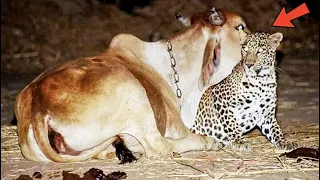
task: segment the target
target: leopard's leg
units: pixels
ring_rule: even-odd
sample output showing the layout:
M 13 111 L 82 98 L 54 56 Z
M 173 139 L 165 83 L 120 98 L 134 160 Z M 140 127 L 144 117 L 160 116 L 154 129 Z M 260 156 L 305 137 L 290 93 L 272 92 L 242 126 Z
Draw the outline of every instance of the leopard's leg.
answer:
M 233 130 L 230 133 L 230 147 L 235 150 L 246 151 L 251 151 L 252 147 L 252 145 L 244 140 L 243 141 L 242 134 L 242 133 L 239 128 L 237 128 Z
M 276 119 L 276 117 L 275 108 L 272 108 L 271 112 L 263 117 L 263 120 L 259 121 L 257 125 L 262 133 L 276 148 L 281 149 L 285 149 L 289 150 L 290 149 L 295 149 L 293 148 L 297 147 L 297 143 L 287 141 L 284 137 L 283 133 Z
M 250 151 L 252 148 L 251 144 L 248 143 L 244 141 L 242 137 L 243 133 L 234 116 L 232 111 L 228 110 L 230 111 L 225 111 L 229 114 L 222 116 L 221 115 L 219 119 L 223 127 L 224 132 L 229 136 L 227 138 L 223 138 L 224 141 L 227 140 L 230 147 L 235 150 L 246 151 Z M 214 134 L 215 136 L 217 135 L 215 134 Z

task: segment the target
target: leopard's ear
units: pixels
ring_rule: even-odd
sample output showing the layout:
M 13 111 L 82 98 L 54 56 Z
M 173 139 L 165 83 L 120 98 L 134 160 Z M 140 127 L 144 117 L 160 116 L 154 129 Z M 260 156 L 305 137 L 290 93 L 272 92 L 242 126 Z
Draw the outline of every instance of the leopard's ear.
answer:
M 271 46 L 272 50 L 273 51 L 275 52 L 277 48 L 280 44 L 280 43 L 283 38 L 283 34 L 279 32 L 278 32 L 276 33 L 275 33 L 269 36 L 267 40 L 268 44 Z

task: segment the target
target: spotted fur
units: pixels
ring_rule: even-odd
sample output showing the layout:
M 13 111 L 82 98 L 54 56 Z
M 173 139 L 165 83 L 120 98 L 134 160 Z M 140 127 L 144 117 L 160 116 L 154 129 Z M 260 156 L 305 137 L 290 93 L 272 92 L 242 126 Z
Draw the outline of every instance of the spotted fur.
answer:
M 275 67 L 275 51 L 282 39 L 282 33 L 269 34 L 261 32 L 257 32 L 248 35 L 242 47 L 242 60 L 238 63 L 229 76 L 218 84 L 210 86 L 204 93 L 200 101 L 197 112 L 196 119 L 191 129 L 195 133 L 212 137 L 219 141 L 225 145 L 229 145 L 233 148 L 243 150 L 250 150 L 252 146 L 242 140 L 242 135 L 250 131 L 257 126 L 260 130 L 273 145 L 280 149 L 291 149 L 296 145 L 285 140 L 281 129 L 276 119 L 277 89 L 277 85 Z

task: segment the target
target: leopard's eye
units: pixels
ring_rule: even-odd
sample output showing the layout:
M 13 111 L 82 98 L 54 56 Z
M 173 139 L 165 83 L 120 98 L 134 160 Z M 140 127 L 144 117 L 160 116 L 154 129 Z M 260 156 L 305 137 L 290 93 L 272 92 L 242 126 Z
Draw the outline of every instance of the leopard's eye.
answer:
M 238 31 L 243 30 L 244 30 L 244 26 L 245 25 L 241 24 L 236 27 L 236 28 Z
M 246 53 L 249 49 L 248 46 L 244 46 L 243 48 Z

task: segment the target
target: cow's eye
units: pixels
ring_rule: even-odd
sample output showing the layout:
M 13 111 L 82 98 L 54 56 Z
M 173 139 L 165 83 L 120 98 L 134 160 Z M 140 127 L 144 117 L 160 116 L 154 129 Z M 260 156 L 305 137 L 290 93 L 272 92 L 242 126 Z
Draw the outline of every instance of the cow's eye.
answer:
M 243 30 L 244 30 L 244 26 L 245 25 L 241 24 L 236 27 L 236 28 L 238 31 Z

